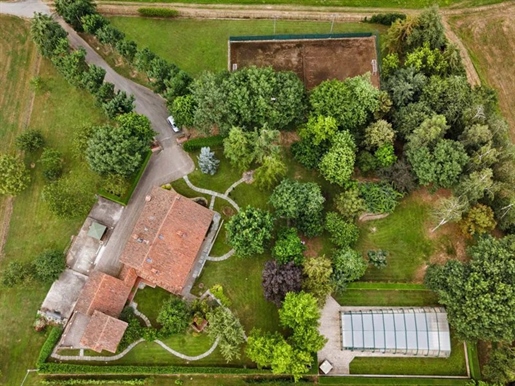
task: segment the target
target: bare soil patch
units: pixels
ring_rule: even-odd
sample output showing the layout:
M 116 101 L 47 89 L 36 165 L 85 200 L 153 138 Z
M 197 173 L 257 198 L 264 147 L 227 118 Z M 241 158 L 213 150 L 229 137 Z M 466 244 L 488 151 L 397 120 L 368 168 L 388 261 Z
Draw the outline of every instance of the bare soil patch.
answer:
M 379 73 L 377 69 L 377 65 L 373 66 L 372 62 L 377 63 L 376 38 L 372 37 L 320 39 L 291 40 L 273 41 L 269 40 L 237 42 L 230 42 L 229 52 L 230 62 L 230 70 L 254 65 L 260 67 L 270 66 L 279 71 L 294 71 L 304 83 L 308 89 L 315 87 L 323 81 L 329 79 L 337 79 L 342 80 L 370 72 L 372 83 L 379 88 Z

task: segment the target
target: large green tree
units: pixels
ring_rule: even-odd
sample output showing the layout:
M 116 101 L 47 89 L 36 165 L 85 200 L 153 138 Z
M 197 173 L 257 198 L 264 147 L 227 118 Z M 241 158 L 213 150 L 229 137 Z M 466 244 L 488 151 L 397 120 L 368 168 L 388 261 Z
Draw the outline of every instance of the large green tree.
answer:
M 338 185 L 343 186 L 349 181 L 353 173 L 356 156 L 356 146 L 352 136 L 349 131 L 342 131 L 334 136 L 332 145 L 328 152 L 323 157 L 318 166 L 323 177 L 330 182 Z
M 333 289 L 333 286 L 331 278 L 333 270 L 332 267 L 332 263 L 330 259 L 324 256 L 317 257 L 309 257 L 304 260 L 303 270 L 305 277 L 303 284 L 303 289 L 311 294 L 317 299 L 319 306 L 323 306 L 325 303 L 327 295 L 331 293 Z
M 66 267 L 65 255 L 61 252 L 63 251 L 50 249 L 44 251 L 36 257 L 34 261 L 36 277 L 41 281 L 45 283 L 51 283 L 59 277 Z
M 365 126 L 379 107 L 379 90 L 371 84 L 369 75 L 363 75 L 341 81 L 337 80 L 328 80 L 323 82 L 312 90 L 310 97 L 310 101 L 311 107 L 315 116 L 333 117 L 340 128 L 346 130 L 356 133 L 359 127 Z
M 471 262 L 464 263 L 456 260 L 450 260 L 444 266 L 434 265 L 428 269 L 425 281 L 429 288 L 437 292 L 439 296 L 439 302 L 446 306 L 449 321 L 459 336 L 464 339 L 476 340 L 503 341 L 512 342 L 515 338 L 515 236 L 511 235 L 498 240 L 488 235 L 478 240 L 477 244 L 469 248 L 468 253 Z
M 102 126 L 95 129 L 89 141 L 86 156 L 88 162 L 93 171 L 103 175 L 110 174 L 116 174 L 127 177 L 134 173 L 141 165 L 145 154 L 149 149 L 154 133 L 150 125 L 150 121 L 145 116 L 134 113 L 130 113 L 119 116 L 116 120 L 118 125 L 114 127 L 106 126 Z
M 0 195 L 6 195 L 15 196 L 26 188 L 30 181 L 30 177 L 24 163 L 16 157 L 5 154 L 0 154 Z
M 265 246 L 272 237 L 273 222 L 272 215 L 266 211 L 248 206 L 247 208 L 241 210 L 226 223 L 227 241 L 232 246 L 239 257 L 247 257 L 258 254 L 262 254 L 265 250 Z
M 88 15 L 96 14 L 96 4 L 91 0 L 57 0 L 54 2 L 57 13 L 78 32 L 82 32 L 84 30 L 82 24 L 82 17 Z
M 42 196 L 43 199 L 47 204 L 51 212 L 60 217 L 67 218 L 79 218 L 86 215 L 89 211 L 95 200 L 94 194 L 90 193 L 81 183 L 73 179 L 68 176 L 48 185 L 43 189 Z
M 55 50 L 59 44 L 60 39 L 66 38 L 67 34 L 65 30 L 52 18 L 52 16 L 36 12 L 31 22 L 30 30 L 32 38 L 38 47 L 39 51 L 44 57 L 51 58 Z
M 245 341 L 245 334 L 242 326 L 238 318 L 234 316 L 232 312 L 228 309 L 220 306 L 207 313 L 207 319 L 209 323 L 207 330 L 208 334 L 213 341 L 219 338 L 219 342 L 218 346 L 222 355 L 227 362 L 229 362 L 234 359 L 239 359 L 241 355 L 240 347 Z
M 192 320 L 192 314 L 190 309 L 186 302 L 176 297 L 172 296 L 170 298 L 164 301 L 157 317 L 157 322 L 161 324 L 162 327 L 160 333 L 164 336 L 169 336 L 173 334 L 181 333 L 185 332 Z

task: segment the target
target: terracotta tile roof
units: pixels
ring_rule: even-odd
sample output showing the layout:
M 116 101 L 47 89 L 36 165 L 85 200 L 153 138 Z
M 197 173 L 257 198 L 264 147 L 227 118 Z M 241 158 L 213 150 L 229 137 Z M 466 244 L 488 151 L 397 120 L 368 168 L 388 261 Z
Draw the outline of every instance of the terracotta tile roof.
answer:
M 123 265 L 122 269 L 119 275 L 119 277 L 125 284 L 131 288 L 134 286 L 138 277 L 136 270 L 133 268 Z
M 116 317 L 120 314 L 123 309 L 131 290 L 130 286 L 125 285 L 123 281 L 99 271 L 94 271 L 89 277 L 78 299 L 75 310 L 86 315 L 91 315 L 97 310 L 111 316 Z
M 140 277 L 173 293 L 180 294 L 185 285 L 195 263 L 203 241 L 214 216 L 214 212 L 174 192 L 155 187 L 150 194 L 150 200 L 145 205 L 139 218 L 120 258 L 121 262 L 135 268 Z
M 105 350 L 115 353 L 119 344 L 128 325 L 127 323 L 95 310 L 88 324 L 80 341 L 81 345 L 89 348 L 97 352 Z

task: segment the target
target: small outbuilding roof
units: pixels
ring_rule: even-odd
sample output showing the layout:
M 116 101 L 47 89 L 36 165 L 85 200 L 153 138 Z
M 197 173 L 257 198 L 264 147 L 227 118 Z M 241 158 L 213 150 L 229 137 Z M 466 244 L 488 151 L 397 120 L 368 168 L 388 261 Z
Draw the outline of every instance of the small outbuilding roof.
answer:
M 95 221 L 94 220 L 91 224 L 87 235 L 96 239 L 101 240 L 107 228 L 106 226 L 99 223 Z
M 127 323 L 95 310 L 88 323 L 80 341 L 80 344 L 97 352 L 104 350 L 115 353 L 119 344 L 128 325 Z

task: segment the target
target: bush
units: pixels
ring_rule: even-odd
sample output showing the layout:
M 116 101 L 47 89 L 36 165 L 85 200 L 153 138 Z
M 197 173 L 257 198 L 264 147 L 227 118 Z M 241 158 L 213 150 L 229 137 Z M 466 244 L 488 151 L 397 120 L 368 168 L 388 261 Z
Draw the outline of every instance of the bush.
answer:
M 107 384 L 124 385 L 147 385 L 147 380 L 143 378 L 127 379 L 101 379 L 71 378 L 69 379 L 45 379 L 39 382 L 42 384 L 47 385 L 67 386 L 70 385 L 103 385 Z
M 18 261 L 10 261 L 6 268 L 2 273 L 2 284 L 7 287 L 12 287 L 16 285 L 32 279 L 35 275 L 34 268 L 33 264 L 28 262 L 22 263 Z
M 64 255 L 61 251 L 57 250 L 53 250 L 49 249 L 44 251 L 36 257 L 34 262 L 36 277 L 41 281 L 45 283 L 51 283 L 59 277 L 66 267 L 66 264 Z
M 164 337 L 179 333 L 185 332 L 189 325 L 192 318 L 191 311 L 186 303 L 180 299 L 172 296 L 168 300 L 164 301 L 156 321 L 161 324 L 162 328 L 160 331 L 160 336 Z
M 47 148 L 43 152 L 41 156 L 40 161 L 43 167 L 43 174 L 45 178 L 49 181 L 54 181 L 60 178 L 63 172 L 63 160 L 61 152 L 55 149 Z
M 372 213 L 392 213 L 398 203 L 398 199 L 402 197 L 402 194 L 398 192 L 388 183 L 362 183 L 360 186 L 360 195 L 364 200 L 368 211 Z
M 228 297 L 225 294 L 221 285 L 217 284 L 214 284 L 210 289 L 211 294 L 220 301 L 221 304 L 226 307 L 230 307 L 232 303 Z
M 331 235 L 330 240 L 336 245 L 340 247 L 345 247 L 350 246 L 356 243 L 358 239 L 359 235 L 359 230 L 357 226 L 353 223 L 347 222 L 340 216 L 335 212 L 329 212 L 326 216 L 325 228 L 329 233 Z
M 369 18 L 365 17 L 362 21 L 375 24 L 380 24 L 388 26 L 391 26 L 395 21 L 400 20 L 405 20 L 407 16 L 405 15 L 407 14 L 399 13 L 387 13 L 383 14 L 375 14 Z
M 388 251 L 378 250 L 370 250 L 366 253 L 369 259 L 369 263 L 373 265 L 376 268 L 381 269 L 386 267 L 387 265 L 387 261 L 386 259 L 388 255 Z
M 33 152 L 39 149 L 44 146 L 44 139 L 40 131 L 36 130 L 29 130 L 24 133 L 18 136 L 15 141 L 17 148 L 24 151 Z
M 197 157 L 198 161 L 198 165 L 202 173 L 205 174 L 214 175 L 218 168 L 220 161 L 215 157 L 215 153 L 211 151 L 210 147 L 202 147 L 199 156 Z
M 38 369 L 44 364 L 51 354 L 55 346 L 58 342 L 60 338 L 63 331 L 61 327 L 52 327 L 48 336 L 46 340 L 41 348 L 36 364 Z
M 179 12 L 178 11 L 174 9 L 162 8 L 140 8 L 139 7 L 138 12 L 141 16 L 148 17 L 172 18 L 179 16 Z
M 102 190 L 108 193 L 116 196 L 120 198 L 124 197 L 131 184 L 126 178 L 120 175 L 114 174 L 109 174 L 103 179 Z
M 219 134 L 215 136 L 205 137 L 192 139 L 183 144 L 183 149 L 188 152 L 192 152 L 200 149 L 203 147 L 212 147 L 219 146 L 223 145 L 223 138 Z
M 272 256 L 281 264 L 285 264 L 291 261 L 298 265 L 302 264 L 304 260 L 304 256 L 303 253 L 306 248 L 299 237 L 295 228 L 290 228 L 286 229 L 283 229 L 280 233 L 272 251 Z

